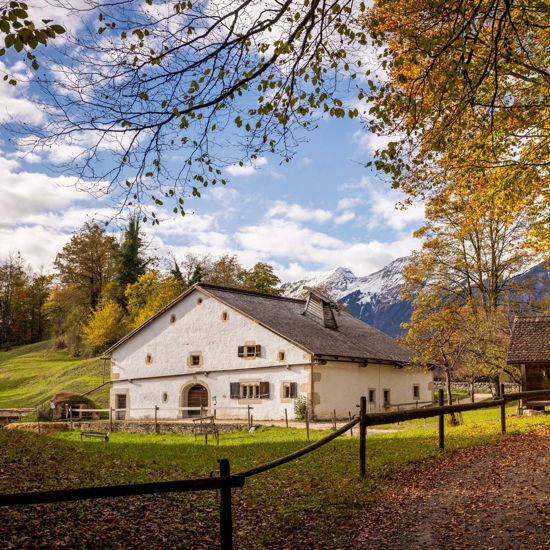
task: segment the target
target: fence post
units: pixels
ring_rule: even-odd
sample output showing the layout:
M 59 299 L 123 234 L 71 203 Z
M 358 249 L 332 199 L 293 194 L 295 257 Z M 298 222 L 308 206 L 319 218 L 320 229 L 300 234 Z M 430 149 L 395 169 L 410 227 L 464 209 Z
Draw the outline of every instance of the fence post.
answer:
M 248 427 L 249 431 L 251 427 L 251 419 L 250 410 L 250 406 L 251 405 L 247 404 L 247 417 Z
M 110 407 L 109 417 L 110 425 L 110 433 L 114 432 L 113 431 L 113 409 L 114 408 Z
M 73 420 L 72 411 L 72 407 L 70 404 L 68 407 L 68 412 L 70 424 L 70 429 L 72 432 L 73 428 Z
M 360 434 L 359 447 L 360 469 L 360 473 L 361 477 L 364 477 L 366 473 L 366 397 L 361 395 L 360 402 Z
M 220 528 L 221 550 L 232 550 L 233 546 L 233 533 L 232 520 L 231 497 L 231 487 L 222 487 L 220 490 Z M 220 467 L 220 477 L 230 477 L 230 465 L 228 459 L 218 459 Z
M 349 420 L 351 423 L 352 418 L 351 413 L 349 410 L 348 413 Z M 353 425 L 350 429 L 350 436 L 353 436 Z
M 444 414 L 440 414 L 439 417 L 439 446 L 440 450 L 444 450 Z M 444 390 L 440 388 L 439 393 L 439 406 L 443 406 L 444 404 Z
M 290 427 L 288 425 L 288 418 L 287 409 L 285 406 L 285 416 L 286 428 Z
M 307 409 L 307 407 L 305 413 L 306 430 L 307 440 L 309 440 L 309 413 Z
M 155 405 L 155 411 L 154 415 L 155 421 L 155 433 L 159 433 L 158 419 L 158 415 L 157 415 L 159 407 L 160 406 Z
M 505 384 L 501 383 L 500 388 L 500 397 L 503 401 L 503 404 L 501 406 L 501 433 L 504 434 L 506 433 L 506 403 L 504 399 L 504 385 Z
M 337 428 L 336 427 L 336 412 L 334 408 L 333 413 L 333 426 L 335 432 Z

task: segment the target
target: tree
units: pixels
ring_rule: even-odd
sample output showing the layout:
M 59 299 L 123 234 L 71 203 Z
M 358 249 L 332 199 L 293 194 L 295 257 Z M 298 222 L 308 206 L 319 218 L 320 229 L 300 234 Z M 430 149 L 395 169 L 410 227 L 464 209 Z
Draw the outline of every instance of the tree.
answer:
M 118 340 L 123 335 L 124 327 L 123 319 L 124 315 L 124 310 L 118 303 L 113 300 L 106 299 L 100 301 L 96 310 L 91 312 L 89 319 L 82 325 L 83 339 L 85 344 L 94 354 L 103 351 Z
M 57 36 L 65 33 L 65 29 L 61 25 L 55 24 L 50 24 L 53 20 L 41 19 L 42 27 L 38 27 L 29 17 L 27 4 L 16 0 L 12 0 L 9 2 L 0 2 L 0 37 L 4 36 L 4 46 L 0 48 L 0 56 L 5 55 L 6 50 L 13 49 L 18 53 L 25 51 L 26 57 L 30 62 L 33 69 L 38 71 L 39 65 L 35 55 L 30 52 L 35 49 L 41 44 L 46 45 L 48 40 L 53 39 Z M 11 85 L 16 85 L 15 79 L 6 74 L 3 78 Z
M 529 224 L 524 215 L 510 224 L 502 221 L 491 206 L 473 218 L 468 198 L 458 198 L 453 201 L 430 201 L 426 211 L 427 223 L 415 234 L 425 239 L 421 251 L 414 254 L 405 270 L 404 297 L 412 300 L 413 310 L 410 322 L 403 327 L 409 330 L 404 340 L 415 352 L 421 362 L 433 361 L 443 365 L 449 382 L 458 368 L 471 369 L 477 365 L 483 374 L 495 378 L 502 372 L 517 378 L 517 373 L 507 367 L 505 359 L 512 319 L 515 313 L 523 309 L 527 302 L 531 308 L 533 288 L 528 280 L 518 276 L 533 265 L 540 256 L 522 246 L 526 241 Z
M 73 295 L 78 303 L 95 310 L 105 285 L 115 280 L 117 272 L 116 270 L 119 248 L 115 238 L 106 234 L 104 229 L 100 228 L 96 223 L 86 222 L 82 228 L 76 233 L 57 255 L 54 264 L 57 271 L 57 278 L 64 286 L 73 288 Z
M 259 261 L 251 270 L 244 270 L 240 276 L 243 286 L 247 289 L 268 294 L 280 295 L 280 289 L 278 287 L 282 281 L 273 273 L 273 267 L 268 264 Z
M 550 160 L 550 74 L 548 8 L 547 2 L 497 1 L 482 0 L 474 2 L 438 0 L 403 1 L 377 0 L 364 21 L 380 47 L 379 61 L 386 72 L 383 79 L 372 79 L 364 93 L 371 104 L 369 130 L 388 137 L 389 145 L 380 150 L 375 165 L 393 177 L 394 182 L 414 197 L 452 195 L 464 182 L 475 192 L 481 205 L 489 198 L 500 203 L 503 214 L 513 217 L 527 206 L 532 207 L 547 231 L 549 218 L 546 207 L 541 213 L 541 197 L 547 205 L 548 190 L 546 173 Z M 463 175 L 478 175 L 465 182 Z
M 14 309 L 17 305 L 16 297 L 20 290 L 24 285 L 24 274 L 23 261 L 20 254 L 9 256 L 0 267 L 0 349 L 4 349 L 9 346 L 12 335 L 14 320 Z
M 123 204 L 132 206 L 152 200 L 158 207 L 169 201 L 173 211 L 184 213 L 184 198 L 190 193 L 199 197 L 202 186 L 226 183 L 221 171 L 228 163 L 253 161 L 265 153 L 276 153 L 289 160 L 300 138 L 294 136 L 294 129 L 308 129 L 322 112 L 338 117 L 356 117 L 360 112 L 354 107 L 345 107 L 340 95 L 347 92 L 339 77 L 343 73 L 349 83 L 363 72 L 360 48 L 367 44 L 368 36 L 358 16 L 367 9 L 361 0 L 328 1 L 308 0 L 215 2 L 181 2 L 150 8 L 125 0 L 112 5 L 90 1 L 86 9 L 95 6 L 98 12 L 97 35 L 82 33 L 57 55 L 67 78 L 41 81 L 44 103 L 49 104 L 47 128 L 29 140 L 36 146 L 48 146 L 60 139 L 81 139 L 95 143 L 79 153 L 70 166 L 83 181 L 111 180 L 110 192 Z M 182 170 L 170 170 L 167 161 L 176 150 Z
M 202 278 L 205 282 L 224 286 L 237 287 L 242 287 L 242 277 L 243 269 L 238 260 L 237 256 L 223 255 L 216 261 L 214 263 L 210 271 Z
M 132 330 L 140 325 L 180 295 L 186 289 L 182 282 L 176 280 L 171 276 L 163 276 L 158 271 L 154 270 L 139 277 L 138 281 L 132 285 L 129 285 L 126 290 L 126 295 L 128 302 L 128 329 Z
M 117 265 L 117 279 L 120 290 L 120 303 L 126 307 L 125 290 L 129 284 L 135 283 L 141 275 L 145 273 L 147 265 L 151 262 L 151 258 L 144 257 L 143 253 L 144 249 L 144 243 L 140 233 L 140 226 L 139 221 L 136 217 L 132 217 L 129 222 L 120 247 Z

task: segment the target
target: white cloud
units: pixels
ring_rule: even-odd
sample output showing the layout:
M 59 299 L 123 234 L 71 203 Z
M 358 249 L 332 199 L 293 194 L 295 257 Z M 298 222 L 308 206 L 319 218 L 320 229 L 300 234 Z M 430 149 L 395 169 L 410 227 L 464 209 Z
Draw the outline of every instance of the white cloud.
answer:
M 309 157 L 305 156 L 307 157 L 303 157 L 300 161 L 300 164 L 303 166 L 308 166 L 312 164 L 313 163 L 313 159 Z
M 13 65 L 8 66 L 0 60 L 0 75 L 8 74 L 17 80 L 17 85 L 13 86 L 4 80 L 0 80 L 0 124 L 12 122 L 23 122 L 33 124 L 38 124 L 44 120 L 44 114 L 37 104 L 27 97 L 28 91 L 29 83 L 34 75 L 25 65 L 21 60 Z
M 339 200 L 337 206 L 337 210 L 347 210 L 353 208 L 358 205 L 363 203 L 363 199 L 360 197 L 347 197 Z
M 311 209 L 305 208 L 298 204 L 290 204 L 280 201 L 270 208 L 266 215 L 267 218 L 283 217 L 287 219 L 304 222 L 309 221 L 319 223 L 324 223 L 332 218 L 332 212 L 322 209 Z
M 381 136 L 362 130 L 360 130 L 353 133 L 353 141 L 360 151 L 372 154 L 381 149 L 385 148 L 390 142 L 399 140 L 403 136 L 397 135 L 385 136 Z
M 258 168 L 268 164 L 267 157 L 259 157 L 252 161 L 247 163 L 230 165 L 226 167 L 227 172 L 233 176 L 246 176 L 255 174 Z
M 371 273 L 383 267 L 396 258 L 407 255 L 419 244 L 413 237 L 407 237 L 388 242 L 373 240 L 366 242 L 350 242 L 335 238 L 325 233 L 314 231 L 289 220 L 270 220 L 260 224 L 243 227 L 236 232 L 236 239 L 240 248 L 255 253 L 260 257 L 276 259 L 284 258 L 291 262 L 300 263 L 306 262 L 316 264 L 322 269 L 333 269 L 340 266 L 347 267 L 359 275 Z
M 348 222 L 355 218 L 355 213 L 351 211 L 345 211 L 340 215 L 335 218 L 334 221 L 337 225 L 340 225 Z

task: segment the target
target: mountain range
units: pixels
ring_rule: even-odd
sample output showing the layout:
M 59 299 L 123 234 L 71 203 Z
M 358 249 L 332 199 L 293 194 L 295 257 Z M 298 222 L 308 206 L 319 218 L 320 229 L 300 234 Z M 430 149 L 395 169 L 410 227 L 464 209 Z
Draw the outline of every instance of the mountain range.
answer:
M 312 278 L 286 283 L 281 286 L 284 295 L 290 297 L 301 297 L 305 286 L 313 287 L 326 292 L 335 300 L 346 307 L 352 315 L 375 327 L 393 337 L 402 333 L 401 324 L 409 321 L 412 310 L 411 303 L 401 298 L 401 290 L 404 284 L 403 273 L 410 257 L 402 257 L 393 261 L 383 268 L 366 276 L 358 277 L 349 269 L 341 267 Z M 547 269 L 542 265 L 537 265 L 518 278 L 529 278 L 533 281 L 535 297 L 539 297 L 547 291 L 550 280 Z
M 409 258 L 403 257 L 395 260 L 380 270 L 362 277 L 358 277 L 349 269 L 341 267 L 316 277 L 283 284 L 281 288 L 285 296 L 292 297 L 299 297 L 304 286 L 314 287 L 326 291 L 330 296 L 348 309 L 350 313 L 367 323 L 392 336 L 396 336 L 401 332 L 400 324 L 409 320 L 411 312 L 411 303 L 402 299 L 400 294 L 404 283 L 403 272 Z

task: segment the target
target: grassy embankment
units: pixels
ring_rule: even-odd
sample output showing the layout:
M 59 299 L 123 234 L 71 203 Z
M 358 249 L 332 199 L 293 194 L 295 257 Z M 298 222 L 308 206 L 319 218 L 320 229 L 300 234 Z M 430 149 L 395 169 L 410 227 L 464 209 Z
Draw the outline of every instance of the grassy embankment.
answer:
M 52 341 L 44 341 L 39 343 L 16 347 L 9 351 L 0 351 L 0 408 L 23 407 L 21 408 L 34 407 L 43 403 L 59 392 L 65 390 L 83 393 L 102 384 L 103 361 L 97 358 L 87 359 L 70 357 L 64 350 L 52 350 Z M 108 385 L 89 396 L 95 401 L 108 401 Z
M 433 458 L 436 469 L 438 462 L 436 419 L 404 422 L 397 433 L 373 434 L 367 437 L 367 477 L 362 481 L 358 476 L 358 438 L 341 438 L 302 458 L 272 471 L 249 479 L 242 491 L 235 491 L 235 528 L 238 548 L 286 548 L 307 547 L 305 541 L 316 541 L 316 547 L 329 547 L 335 532 L 342 534 L 362 513 L 368 513 L 369 505 L 397 474 L 417 475 L 418 463 Z M 202 476 L 217 468 L 216 458 L 229 458 L 233 473 L 288 453 L 306 444 L 305 429 L 261 428 L 255 433 L 221 434 L 220 446 L 208 445 L 189 436 L 167 434 L 149 435 L 114 433 L 109 444 L 99 440 L 80 441 L 77 433 L 54 434 L 46 436 L 0 431 L 0 447 L 8 450 L 0 459 L 0 470 L 8 473 L 0 478 L 0 493 L 15 489 L 29 490 L 154 481 Z M 71 547 L 77 540 L 82 547 L 102 541 L 106 547 L 159 547 L 163 545 L 185 548 L 215 548 L 217 537 L 217 495 L 209 492 L 197 494 L 141 497 L 59 505 L 47 505 L 40 508 L 40 521 L 32 522 L 37 513 L 29 508 L 2 512 L 5 521 L 0 521 L 0 539 L 16 537 L 20 547 L 27 547 L 20 534 L 35 538 L 28 543 Z M 463 412 L 464 425 L 447 429 L 446 450 L 453 451 L 501 440 L 498 409 Z M 550 425 L 550 416 L 508 417 L 508 436 Z M 322 437 L 326 432 L 312 430 L 312 439 Z M 63 526 L 67 517 L 73 518 L 68 529 Z M 511 403 L 507 412 L 512 414 L 516 407 Z

